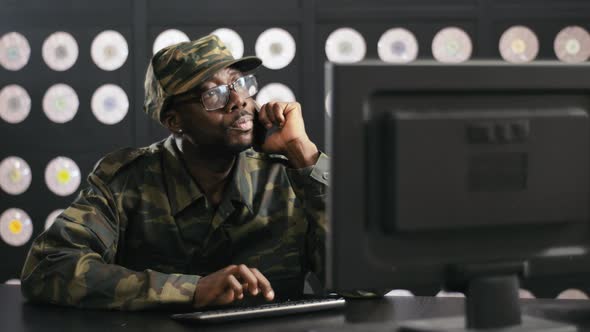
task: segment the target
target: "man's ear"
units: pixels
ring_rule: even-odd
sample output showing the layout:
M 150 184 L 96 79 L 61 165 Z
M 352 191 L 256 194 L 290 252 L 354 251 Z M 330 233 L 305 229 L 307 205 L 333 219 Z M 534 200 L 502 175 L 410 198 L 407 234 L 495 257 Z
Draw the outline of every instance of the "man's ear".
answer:
M 168 108 L 162 116 L 162 122 L 164 126 L 168 128 L 171 132 L 175 133 L 179 133 L 182 129 L 181 125 L 181 121 L 179 113 L 176 109 L 171 107 L 172 108 Z

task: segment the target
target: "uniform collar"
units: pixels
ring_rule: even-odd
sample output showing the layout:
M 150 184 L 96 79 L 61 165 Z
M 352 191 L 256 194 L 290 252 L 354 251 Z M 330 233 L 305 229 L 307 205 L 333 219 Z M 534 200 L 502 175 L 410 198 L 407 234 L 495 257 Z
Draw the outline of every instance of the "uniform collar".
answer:
M 255 180 L 252 175 L 252 172 L 255 171 L 250 162 L 249 157 L 252 152 L 251 148 L 240 153 L 233 171 L 232 178 L 227 189 L 226 193 L 231 201 L 240 203 L 246 206 L 252 214 L 253 210 L 253 201 L 255 192 L 254 187 L 256 185 Z
M 205 197 L 185 166 L 173 137 L 171 136 L 164 141 L 164 151 L 162 168 L 172 214 L 175 215 L 183 210 L 194 202 Z M 232 201 L 241 203 L 247 207 L 252 213 L 252 205 L 254 192 L 253 188 L 254 186 L 251 175 L 252 169 L 248 162 L 248 156 L 252 153 L 250 149 L 239 154 L 237 162 L 232 173 L 232 177 L 229 183 L 225 195 L 228 196 L 223 198 L 221 205 L 225 205 L 227 198 Z M 228 206 L 224 206 L 224 210 L 228 210 Z
M 174 141 L 173 136 L 169 136 L 164 143 L 164 152 L 162 164 L 163 173 L 172 215 L 175 215 L 183 210 L 192 203 L 204 196 L 189 173 L 180 157 L 180 153 Z

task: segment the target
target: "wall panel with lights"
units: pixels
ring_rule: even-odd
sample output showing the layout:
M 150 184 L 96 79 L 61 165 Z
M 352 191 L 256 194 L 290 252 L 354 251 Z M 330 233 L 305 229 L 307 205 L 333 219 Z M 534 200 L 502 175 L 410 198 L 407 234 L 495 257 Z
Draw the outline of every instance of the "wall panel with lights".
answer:
M 18 278 L 24 258 L 33 238 L 40 234 L 85 185 L 85 178 L 100 157 L 121 147 L 146 145 L 166 137 L 166 131 L 142 113 L 143 83 L 147 64 L 153 52 L 172 43 L 195 38 L 214 32 L 223 39 L 235 55 L 259 55 L 265 64 L 258 73 L 261 90 L 256 98 L 261 103 L 271 100 L 296 101 L 302 102 L 307 131 L 320 148 L 324 146 L 324 116 L 331 114 L 329 92 L 323 89 L 324 61 L 354 62 L 364 59 L 380 59 L 388 62 L 409 63 L 417 59 L 430 59 L 445 63 L 454 63 L 477 59 L 497 59 L 517 63 L 552 59 L 568 63 L 588 61 L 590 54 L 590 2 L 583 0 L 448 0 L 443 3 L 437 0 L 287 0 L 283 1 L 261 0 L 192 1 L 186 0 L 80 1 L 0 0 L 0 191 L 0 282 Z

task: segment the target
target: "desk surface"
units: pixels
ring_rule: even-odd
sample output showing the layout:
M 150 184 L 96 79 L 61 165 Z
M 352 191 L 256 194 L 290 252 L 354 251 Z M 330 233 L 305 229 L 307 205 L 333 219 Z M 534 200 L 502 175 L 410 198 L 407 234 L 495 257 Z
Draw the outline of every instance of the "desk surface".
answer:
M 28 304 L 21 295 L 19 287 L 10 285 L 0 285 L 0 324 L 2 331 L 16 332 L 25 331 L 31 332 L 40 331 L 107 331 L 111 332 L 122 331 L 222 331 L 234 330 L 247 331 L 298 331 L 321 330 L 335 327 L 342 332 L 353 330 L 357 331 L 366 330 L 366 324 L 394 327 L 402 320 L 461 315 L 463 312 L 463 298 L 406 297 L 390 297 L 374 300 L 358 300 L 348 301 L 346 309 L 342 311 L 299 315 L 212 326 L 199 326 L 182 324 L 169 319 L 169 312 L 128 312 L 84 310 L 54 306 Z M 529 315 L 574 323 L 580 327 L 580 331 L 590 331 L 590 301 L 582 300 L 522 300 L 523 311 Z

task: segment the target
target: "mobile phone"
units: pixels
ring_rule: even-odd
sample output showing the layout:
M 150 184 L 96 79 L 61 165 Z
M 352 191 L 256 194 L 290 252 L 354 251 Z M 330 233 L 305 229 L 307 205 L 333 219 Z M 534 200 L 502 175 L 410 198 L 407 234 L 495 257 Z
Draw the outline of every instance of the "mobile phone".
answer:
M 253 149 L 259 152 L 263 151 L 262 150 L 262 145 L 264 144 L 267 134 L 267 130 L 265 126 L 259 121 L 259 113 L 261 108 L 259 104 L 254 100 L 254 106 L 255 104 L 256 111 L 254 115 L 253 134 Z

